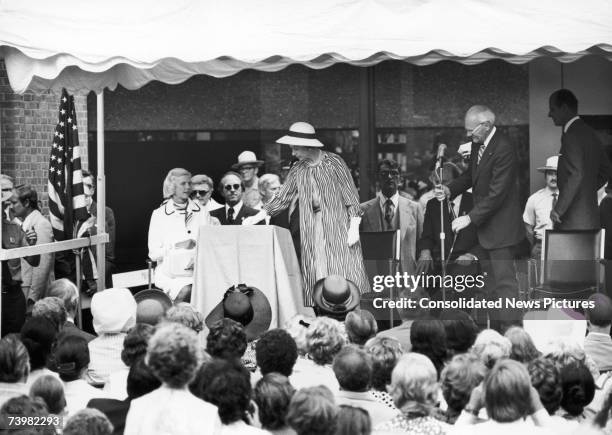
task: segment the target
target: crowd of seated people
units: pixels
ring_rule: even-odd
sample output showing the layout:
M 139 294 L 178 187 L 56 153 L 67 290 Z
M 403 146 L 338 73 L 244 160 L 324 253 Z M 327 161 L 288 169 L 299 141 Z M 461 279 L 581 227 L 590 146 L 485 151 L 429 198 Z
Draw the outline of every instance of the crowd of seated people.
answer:
M 371 313 L 356 307 L 335 318 L 296 316 L 281 328 L 253 331 L 250 318 L 221 318 L 208 325 L 203 315 L 189 305 L 181 302 L 162 313 L 154 322 L 143 323 L 139 317 L 136 299 L 126 289 L 109 289 L 94 296 L 92 310 L 97 336 L 89 342 L 75 323 L 67 321 L 65 298 L 50 296 L 38 300 L 19 334 L 11 333 L 0 339 L 0 432 L 11 416 L 48 417 L 55 426 L 40 429 L 40 433 L 97 434 L 330 434 L 481 434 L 488 433 L 612 434 L 612 387 L 609 357 L 593 341 L 607 342 L 612 324 L 612 302 L 602 294 L 593 295 L 594 308 L 586 311 L 589 333 L 579 343 L 569 336 L 552 337 L 544 345 L 537 345 L 527 331 L 516 325 L 503 334 L 491 329 L 480 329 L 466 312 L 423 313 L 409 324 L 410 348 L 377 328 Z

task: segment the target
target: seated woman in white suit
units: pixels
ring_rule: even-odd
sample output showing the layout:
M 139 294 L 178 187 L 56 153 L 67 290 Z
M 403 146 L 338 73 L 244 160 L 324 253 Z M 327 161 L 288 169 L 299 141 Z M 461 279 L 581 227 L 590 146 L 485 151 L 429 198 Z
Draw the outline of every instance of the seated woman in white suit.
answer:
M 163 191 L 164 201 L 161 206 L 153 211 L 150 223 L 148 238 L 149 257 L 158 263 L 155 272 L 155 285 L 167 293 L 173 301 L 189 301 L 193 282 L 193 259 L 195 255 L 195 246 L 200 225 L 219 225 L 218 220 L 211 217 L 206 209 L 190 198 L 191 190 L 191 175 L 187 170 L 180 168 L 170 170 L 163 183 Z

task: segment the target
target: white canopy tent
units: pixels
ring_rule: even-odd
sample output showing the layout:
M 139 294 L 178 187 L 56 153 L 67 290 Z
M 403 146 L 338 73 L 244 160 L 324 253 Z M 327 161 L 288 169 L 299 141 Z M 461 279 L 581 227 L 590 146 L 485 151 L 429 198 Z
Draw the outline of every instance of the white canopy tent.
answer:
M 318 69 L 341 62 L 359 66 L 370 66 L 392 58 L 423 66 L 446 59 L 469 65 L 500 58 L 513 63 L 524 63 L 541 56 L 553 57 L 562 62 L 570 62 L 588 54 L 597 54 L 612 61 L 612 8 L 608 0 L 516 0 L 512 2 L 504 0 L 181 0 L 168 1 L 132 0 L 79 1 L 75 0 L 0 0 L 0 56 L 4 59 L 12 89 L 18 93 L 65 89 L 74 94 L 84 94 L 94 90 L 98 95 L 97 125 L 98 167 L 98 228 L 105 228 L 103 90 L 123 86 L 128 89 L 137 89 L 154 80 L 170 84 L 180 83 L 197 74 L 225 77 L 246 69 L 278 71 L 294 63 Z M 88 245 L 89 240 L 51 244 L 0 252 L 0 260 Z M 90 242 L 98 245 L 98 258 L 103 258 L 103 244 L 108 239 L 105 233 Z M 99 276 L 104 277 L 104 261 L 98 261 Z

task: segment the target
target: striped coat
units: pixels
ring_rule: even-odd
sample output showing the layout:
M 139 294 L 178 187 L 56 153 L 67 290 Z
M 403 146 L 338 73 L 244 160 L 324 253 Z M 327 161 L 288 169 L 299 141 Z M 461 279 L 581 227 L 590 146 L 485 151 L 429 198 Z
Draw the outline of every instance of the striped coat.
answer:
M 289 207 L 293 198 L 298 196 L 300 214 L 301 260 L 302 276 L 305 294 L 304 299 L 307 306 L 314 305 L 312 297 L 314 286 L 317 280 L 328 275 L 338 274 L 354 282 L 362 293 L 369 292 L 369 284 L 365 271 L 360 243 L 349 247 L 347 241 L 350 218 L 361 216 L 358 196 L 347 165 L 338 155 L 323 151 L 322 160 L 317 164 L 303 160 L 296 163 L 290 171 L 287 178 L 278 195 L 263 207 L 272 217 Z M 314 209 L 320 205 L 320 219 L 316 215 Z

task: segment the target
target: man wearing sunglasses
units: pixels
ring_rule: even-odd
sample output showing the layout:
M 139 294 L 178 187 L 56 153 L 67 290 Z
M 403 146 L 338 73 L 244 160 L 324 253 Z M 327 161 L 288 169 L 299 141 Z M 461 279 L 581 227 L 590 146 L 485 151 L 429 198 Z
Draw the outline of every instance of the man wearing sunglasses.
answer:
M 214 200 L 212 197 L 214 187 L 213 180 L 205 174 L 198 174 L 191 177 L 192 190 L 190 196 L 194 200 L 210 213 L 212 211 L 223 207 L 223 205 Z
M 361 220 L 360 231 L 373 232 L 401 230 L 402 243 L 401 244 L 400 261 L 402 272 L 414 273 L 416 257 L 416 243 L 421 234 L 423 227 L 423 209 L 418 203 L 403 196 L 399 193 L 400 177 L 401 179 L 398 162 L 386 159 L 379 162 L 377 174 L 379 185 L 381 190 L 376 197 L 362 204 L 361 207 L 364 213 Z
M 244 187 L 239 174 L 234 172 L 228 172 L 222 178 L 219 184 L 219 190 L 225 201 L 225 206 L 211 212 L 210 215 L 218 219 L 222 225 L 241 225 L 243 220 L 247 217 L 258 214 L 258 210 L 249 207 L 243 203 Z M 258 224 L 263 224 L 263 221 Z

